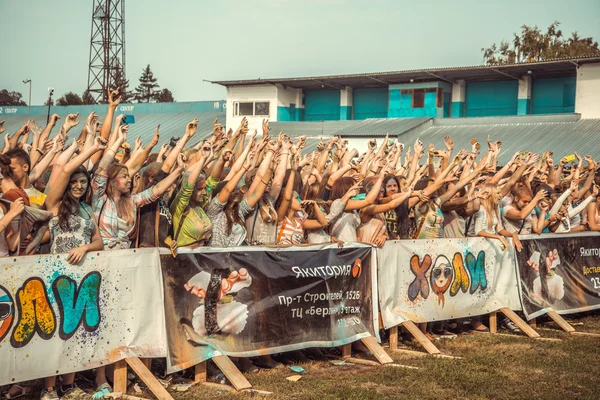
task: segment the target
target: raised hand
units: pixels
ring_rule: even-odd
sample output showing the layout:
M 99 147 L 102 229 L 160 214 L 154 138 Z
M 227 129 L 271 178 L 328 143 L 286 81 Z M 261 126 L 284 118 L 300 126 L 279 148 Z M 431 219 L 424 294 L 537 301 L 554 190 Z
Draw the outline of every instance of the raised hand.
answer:
M 127 125 L 122 125 L 119 127 L 118 136 L 118 140 L 122 142 L 123 143 L 125 142 L 127 138 L 128 130 L 129 126 Z
M 49 124 L 51 125 L 55 125 L 56 123 L 60 118 L 60 116 L 59 115 L 55 113 L 56 114 L 52 114 L 49 120 Z
M 196 132 L 198 124 L 198 121 L 195 117 L 194 120 L 193 120 L 187 124 L 185 133 L 188 137 L 189 138 L 193 137 Z
M 111 90 L 110 87 L 107 91 L 108 95 L 108 100 L 109 106 L 114 107 L 116 107 L 121 101 L 121 95 L 120 88 L 115 88 L 117 89 Z
M 29 130 L 36 136 L 41 134 L 42 129 L 40 128 L 35 120 L 29 120 L 28 123 Z M 3 121 L 1 122 L 0 123 L 0 135 L 3 131 L 2 132 L 2 127 L 1 125 L 5 122 Z
M 85 127 L 85 129 L 88 135 L 93 135 L 96 133 L 98 125 L 98 115 L 93 112 L 88 115 L 88 116 L 86 120 Z
M 94 145 L 93 145 L 96 150 L 96 151 L 101 150 L 105 150 L 107 147 L 108 141 L 104 138 L 100 137 L 96 137 L 95 140 Z
M 1 120 L 3 121 L 0 121 L 0 133 L 1 135 L 4 131 L 5 133 L 6 128 L 4 126 L 5 120 Z
M 447 149 L 448 150 L 452 151 L 454 147 L 454 143 L 450 136 L 445 136 L 444 138 L 444 142 Z
M 267 136 L 268 138 L 270 129 L 269 126 L 269 120 L 267 119 L 263 119 L 262 122 L 262 131 L 263 137 Z
M 67 116 L 64 123 L 63 124 L 64 129 L 67 131 L 78 125 L 80 121 L 76 119 L 79 117 L 79 113 L 74 113 L 76 114 L 71 114 L 67 115 Z
M 150 143 L 151 148 L 152 147 L 156 145 L 158 143 L 159 139 L 159 133 L 160 125 L 159 123 L 155 129 L 153 137 Z

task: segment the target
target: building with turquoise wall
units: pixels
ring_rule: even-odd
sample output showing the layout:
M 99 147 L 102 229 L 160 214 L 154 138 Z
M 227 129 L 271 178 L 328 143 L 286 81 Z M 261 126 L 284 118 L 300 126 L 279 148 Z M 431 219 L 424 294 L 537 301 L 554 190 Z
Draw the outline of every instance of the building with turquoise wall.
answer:
M 594 56 L 505 65 L 491 65 L 343 75 L 266 79 L 221 81 L 213 82 L 227 87 L 227 118 L 233 125 L 244 117 L 249 118 L 251 126 L 258 127 L 263 118 L 281 122 L 362 120 L 376 118 L 470 118 L 477 117 L 580 113 L 584 119 L 588 115 L 592 118 L 600 117 L 600 54 Z

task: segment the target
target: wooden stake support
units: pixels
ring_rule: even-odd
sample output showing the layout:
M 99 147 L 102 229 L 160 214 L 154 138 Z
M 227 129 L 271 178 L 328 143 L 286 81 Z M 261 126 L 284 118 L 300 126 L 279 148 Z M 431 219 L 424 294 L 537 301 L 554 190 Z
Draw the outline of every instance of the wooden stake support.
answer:
M 568 323 L 563 317 L 559 315 L 556 311 L 552 310 L 547 312 L 547 315 L 565 331 L 571 335 L 576 336 L 583 336 L 600 337 L 600 334 L 595 333 L 581 332 L 576 331 L 571 324 Z
M 390 357 L 376 340 L 374 337 L 371 336 L 360 339 L 363 343 L 371 352 L 379 362 L 379 363 L 384 364 L 393 363 L 392 357 Z
M 491 312 L 489 315 L 489 330 L 491 334 L 493 334 L 497 333 L 497 312 Z
M 538 338 L 541 336 L 537 332 L 522 319 L 512 310 L 509 308 L 502 308 L 500 311 L 516 325 L 519 329 L 532 338 Z
M 342 358 L 346 359 L 347 358 L 351 357 L 352 353 L 352 347 L 351 343 L 342 346 Z
M 389 348 L 392 350 L 396 350 L 398 346 L 398 326 L 393 326 L 395 327 L 390 328 L 389 344 Z
M 207 380 L 207 363 L 208 362 L 204 361 L 194 366 L 195 370 L 195 376 L 194 383 L 199 383 L 208 381 Z
M 113 386 L 113 391 L 116 392 L 127 393 L 127 364 L 125 360 L 121 360 L 116 362 L 114 367 Z
M 252 386 L 244 376 L 227 356 L 223 355 L 218 356 L 214 356 L 212 360 L 215 364 L 223 373 L 236 390 L 240 391 L 240 390 L 252 388 Z
M 552 320 L 558 324 L 560 328 L 569 333 L 575 332 L 575 330 L 563 317 L 559 315 L 556 311 L 552 310 L 553 311 L 548 311 L 547 314 Z
M 419 328 L 415 323 L 409 320 L 402 323 L 402 326 L 408 330 L 418 342 L 422 346 L 424 347 L 426 351 L 430 354 L 441 354 L 440 350 L 434 345 L 424 333 L 420 327 L 427 324 L 420 324 Z
M 125 359 L 125 361 L 133 370 L 136 374 L 146 385 L 150 389 L 154 395 L 158 400 L 173 400 L 173 398 L 151 372 L 141 360 L 137 357 L 130 357 Z M 125 373 L 125 382 L 126 380 L 127 369 L 125 365 L 124 369 Z M 126 392 L 126 388 L 123 391 L 124 394 Z M 115 367 L 115 375 L 117 374 Z
M 530 320 L 529 319 L 528 324 L 534 329 L 538 328 L 537 327 L 537 320 L 538 319 L 534 318 Z

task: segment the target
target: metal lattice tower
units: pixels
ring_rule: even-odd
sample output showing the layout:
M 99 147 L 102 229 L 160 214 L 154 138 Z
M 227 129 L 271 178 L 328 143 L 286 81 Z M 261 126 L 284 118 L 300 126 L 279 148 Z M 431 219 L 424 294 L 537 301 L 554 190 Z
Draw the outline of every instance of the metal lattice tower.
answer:
M 115 80 L 120 75 L 123 83 L 126 79 L 125 58 L 125 0 L 94 0 L 93 5 L 89 63 L 88 78 L 88 84 L 87 88 L 96 101 L 108 102 L 107 88 L 115 88 Z

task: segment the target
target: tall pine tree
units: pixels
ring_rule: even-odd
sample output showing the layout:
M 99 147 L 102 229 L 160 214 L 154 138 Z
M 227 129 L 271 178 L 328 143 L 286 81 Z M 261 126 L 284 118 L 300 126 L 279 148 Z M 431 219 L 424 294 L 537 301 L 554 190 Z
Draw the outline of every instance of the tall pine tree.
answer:
M 143 70 L 142 74 L 139 79 L 140 84 L 135 89 L 135 100 L 140 103 L 148 103 L 152 101 L 156 101 L 156 99 L 159 93 L 159 86 L 155 77 L 154 77 L 149 65 Z
M 118 69 L 115 73 L 114 84 L 114 88 L 121 88 L 121 103 L 129 103 L 134 99 L 134 94 L 129 89 L 129 80 L 123 75 L 122 70 Z

